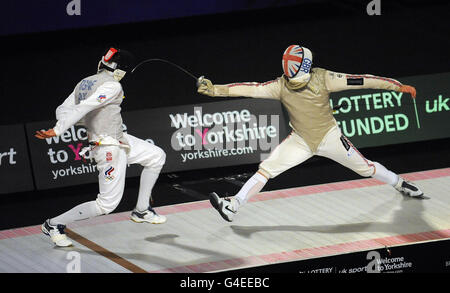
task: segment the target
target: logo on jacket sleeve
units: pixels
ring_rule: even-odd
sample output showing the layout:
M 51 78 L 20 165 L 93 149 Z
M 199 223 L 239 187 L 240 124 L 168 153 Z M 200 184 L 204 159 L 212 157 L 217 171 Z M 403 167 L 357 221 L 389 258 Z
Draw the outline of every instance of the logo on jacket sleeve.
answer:
M 105 179 L 111 181 L 115 178 L 113 174 L 111 173 L 113 173 L 115 169 L 111 166 L 104 172 L 105 178 Z
M 97 100 L 101 103 L 102 102 L 107 98 L 106 95 L 101 95 L 99 96 L 98 96 Z

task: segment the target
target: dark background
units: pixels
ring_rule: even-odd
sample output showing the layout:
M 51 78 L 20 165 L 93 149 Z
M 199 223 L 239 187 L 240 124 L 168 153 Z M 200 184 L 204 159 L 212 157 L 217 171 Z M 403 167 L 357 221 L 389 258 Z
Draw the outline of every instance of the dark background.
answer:
M 95 73 L 98 61 L 105 48 L 111 44 L 131 51 L 141 60 L 154 57 L 168 59 L 188 69 L 198 76 L 204 75 L 216 83 L 226 83 L 238 81 L 265 81 L 281 75 L 281 57 L 285 48 L 291 44 L 299 43 L 313 50 L 315 66 L 346 73 L 367 73 L 396 78 L 415 75 L 448 72 L 450 65 L 448 57 L 450 46 L 450 3 L 443 1 L 381 1 L 381 16 L 366 15 L 366 5 L 371 1 L 322 1 L 285 7 L 128 24 L 1 37 L 0 124 L 5 125 L 54 119 L 55 108 L 69 95 L 77 82 L 87 75 Z M 123 83 L 126 97 L 122 111 L 220 101 L 197 94 L 194 81 L 182 73 L 163 64 L 155 63 L 142 68 Z M 0 229 L 18 226 L 38 224 L 85 201 L 95 199 L 97 191 L 96 183 L 77 187 L 2 195 L 0 199 Z M 172 186 L 178 184 L 205 194 L 213 190 L 232 195 L 239 187 L 222 179 L 227 175 L 243 181 L 258 168 L 256 164 L 245 166 L 182 172 L 175 174 L 162 174 L 154 190 L 154 206 L 204 199 L 199 196 L 189 195 Z M 450 138 L 432 141 L 363 149 L 362 153 L 368 158 L 379 162 L 395 172 L 401 173 L 448 167 L 450 161 L 449 148 Z M 359 178 L 359 176 L 327 159 L 314 158 L 270 181 L 265 190 L 275 189 Z M 123 200 L 116 211 L 132 210 L 136 202 L 139 178 L 129 178 Z

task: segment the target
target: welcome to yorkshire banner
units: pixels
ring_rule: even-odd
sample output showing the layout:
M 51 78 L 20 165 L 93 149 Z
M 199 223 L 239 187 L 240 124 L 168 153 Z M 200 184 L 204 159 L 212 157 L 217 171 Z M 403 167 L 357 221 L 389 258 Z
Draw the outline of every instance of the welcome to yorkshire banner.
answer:
M 264 159 L 284 138 L 289 132 L 288 118 L 278 101 L 271 100 L 231 98 L 225 101 L 183 106 L 123 112 L 124 130 L 130 134 L 155 144 L 162 148 L 167 154 L 167 160 L 162 172 L 170 172 L 257 163 Z M 330 98 L 330 107 L 340 103 L 341 108 L 335 113 L 335 117 L 342 131 L 352 142 L 358 148 L 370 147 L 450 137 L 450 73 L 409 77 L 398 79 L 404 83 L 417 87 L 417 99 L 411 99 L 410 95 L 391 91 L 369 90 L 356 90 L 333 93 Z M 96 164 L 93 160 L 85 159 L 79 155 L 79 151 L 87 145 L 87 133 L 84 127 L 72 127 L 60 136 L 40 141 L 33 136 L 37 129 L 49 129 L 56 121 L 44 121 L 18 125 L 8 125 L 0 126 L 0 136 L 9 138 L 0 143 L 0 193 L 8 193 L 68 186 L 96 182 L 97 178 Z M 139 176 L 141 170 L 139 166 L 132 165 L 127 170 L 127 177 Z
M 166 153 L 166 161 L 162 172 L 170 172 L 256 163 L 264 159 L 280 142 L 287 135 L 286 122 L 280 103 L 276 101 L 266 100 L 261 102 L 253 99 L 237 99 L 233 101 L 229 101 L 154 109 L 148 109 L 123 113 L 123 129 L 129 134 L 148 141 L 162 148 Z M 39 129 L 46 129 L 54 125 L 55 121 L 28 123 L 26 127 L 35 181 L 37 189 L 44 189 L 97 182 L 97 173 L 95 160 L 83 158 L 78 154 L 84 147 L 88 146 L 86 129 L 82 127 L 72 127 L 60 136 L 41 140 L 34 138 L 35 131 Z M 132 165 L 127 170 L 127 177 L 138 176 L 141 170 L 140 166 Z

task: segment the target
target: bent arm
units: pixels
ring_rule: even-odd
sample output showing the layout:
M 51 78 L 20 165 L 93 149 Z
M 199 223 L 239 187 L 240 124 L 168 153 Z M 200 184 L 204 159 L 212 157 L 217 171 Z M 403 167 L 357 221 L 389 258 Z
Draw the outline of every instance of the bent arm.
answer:
M 60 135 L 69 128 L 74 125 L 88 113 L 94 110 L 104 106 L 111 102 L 119 94 L 122 89 L 120 83 L 116 82 L 106 82 L 97 89 L 94 93 L 78 104 L 75 104 L 75 98 L 73 93 L 57 108 L 56 113 L 57 123 L 53 129 L 56 135 Z

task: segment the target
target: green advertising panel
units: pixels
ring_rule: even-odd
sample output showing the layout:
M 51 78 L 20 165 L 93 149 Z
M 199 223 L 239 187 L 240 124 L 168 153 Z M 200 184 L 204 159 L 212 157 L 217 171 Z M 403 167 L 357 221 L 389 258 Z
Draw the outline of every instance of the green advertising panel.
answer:
M 450 137 L 450 73 L 437 74 L 408 77 L 397 79 L 404 84 L 414 86 L 418 92 L 415 100 L 409 94 L 382 90 L 360 90 L 344 91 L 331 94 L 330 99 L 331 106 L 342 105 L 340 109 L 335 112 L 335 117 L 344 135 L 348 137 L 357 147 L 370 147 L 427 140 Z

